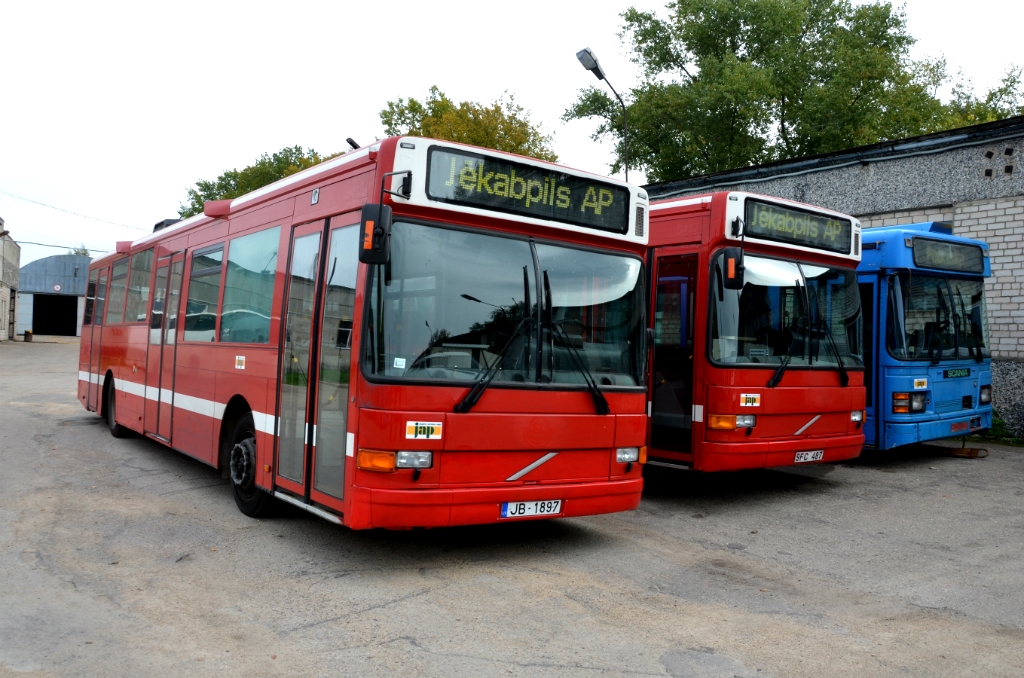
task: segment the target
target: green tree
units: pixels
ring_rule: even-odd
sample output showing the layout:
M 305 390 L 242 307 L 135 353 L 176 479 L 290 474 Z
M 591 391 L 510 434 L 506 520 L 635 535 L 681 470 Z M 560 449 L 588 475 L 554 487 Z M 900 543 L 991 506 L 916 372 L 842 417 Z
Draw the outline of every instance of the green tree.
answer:
M 979 98 L 974 94 L 971 82 L 961 74 L 953 88 L 951 100 L 947 107 L 948 115 L 947 126 L 952 128 L 990 122 L 1024 114 L 1024 93 L 1022 77 L 1024 69 L 1012 66 L 1007 71 L 999 86 L 989 90 L 983 98 Z
M 530 123 L 529 113 L 515 103 L 513 95 L 504 95 L 489 105 L 464 101 L 456 104 L 434 85 L 423 102 L 413 98 L 390 101 L 379 114 L 387 135 L 420 136 L 452 141 L 553 161 L 558 159 L 551 146 L 552 138 L 542 132 L 540 126 Z
M 950 128 L 971 115 L 984 117 L 1007 108 L 1019 90 L 1019 79 L 1003 82 L 1009 88 L 1004 94 L 977 100 L 964 85 L 959 115 L 937 98 L 937 90 L 947 79 L 944 61 L 913 62 L 907 54 L 915 39 L 907 32 L 905 14 L 886 1 L 854 6 L 847 0 L 676 0 L 670 3 L 668 19 L 632 8 L 623 13 L 623 38 L 633 48 L 633 60 L 642 70 L 642 82 L 630 95 L 630 166 L 646 170 L 649 181 L 681 178 L 776 160 L 810 155 Z M 601 121 L 593 138 L 611 137 L 617 143 L 613 173 L 621 168 L 622 109 L 601 88 L 591 87 L 580 92 L 577 100 L 562 116 L 566 120 L 596 117 Z
M 179 207 L 179 216 L 184 219 L 203 212 L 204 201 L 232 199 L 240 196 L 331 158 L 335 157 L 341 153 L 322 156 L 312 149 L 304 150 L 300 145 L 283 149 L 271 155 L 265 153 L 254 163 L 241 169 L 227 170 L 213 181 L 201 180 L 197 181 L 195 187 L 187 189 L 187 202 Z
M 67 255 L 91 256 L 89 249 L 85 247 L 84 243 L 82 243 L 81 246 L 72 248 L 68 250 Z

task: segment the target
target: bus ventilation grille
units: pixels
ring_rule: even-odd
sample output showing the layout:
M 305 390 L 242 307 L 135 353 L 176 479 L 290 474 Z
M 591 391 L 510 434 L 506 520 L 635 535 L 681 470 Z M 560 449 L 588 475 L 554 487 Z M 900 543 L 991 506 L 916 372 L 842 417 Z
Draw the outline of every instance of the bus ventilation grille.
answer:
M 860 233 L 854 233 L 854 249 L 853 253 L 855 257 L 860 255 Z
M 645 208 L 640 206 L 636 206 L 635 232 L 635 236 L 639 237 L 643 237 L 644 233 L 644 222 Z

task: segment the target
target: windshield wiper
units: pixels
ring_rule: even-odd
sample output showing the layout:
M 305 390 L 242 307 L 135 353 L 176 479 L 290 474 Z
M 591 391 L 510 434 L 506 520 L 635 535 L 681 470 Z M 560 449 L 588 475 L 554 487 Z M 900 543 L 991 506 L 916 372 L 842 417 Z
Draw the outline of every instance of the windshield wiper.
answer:
M 551 322 L 552 335 L 559 337 L 559 342 L 567 349 L 574 366 L 583 377 L 595 403 L 596 414 L 606 415 L 611 413 L 609 404 L 598 386 L 592 374 L 583 362 L 576 349 L 560 323 Z
M 464 413 L 469 411 L 479 400 L 484 390 L 488 387 L 495 377 L 510 349 L 518 338 L 524 335 L 526 328 L 531 326 L 529 280 L 527 267 L 523 266 L 524 295 L 524 311 L 523 318 L 517 326 L 506 344 L 501 350 L 495 360 L 479 378 L 469 392 L 454 407 L 455 413 Z M 527 350 L 525 370 L 529 372 L 529 353 Z
M 583 361 L 564 329 L 561 322 L 553 322 L 552 317 L 552 307 L 551 292 L 548 271 L 543 271 L 543 278 L 545 311 L 543 317 L 549 325 L 553 336 L 557 337 L 569 353 L 572 362 L 577 371 L 582 375 L 594 401 L 596 413 L 600 415 L 606 415 L 611 413 L 610 407 L 606 399 L 600 390 L 592 374 Z
M 837 360 L 837 368 L 839 372 L 840 385 L 844 387 L 848 386 L 849 380 L 848 372 L 843 364 L 842 359 L 835 341 L 827 323 L 823 322 L 820 318 L 815 325 L 824 329 L 825 334 L 829 344 Z
M 789 347 L 782 361 L 776 371 L 766 384 L 767 388 L 775 388 L 780 382 L 792 357 L 792 353 L 795 346 L 801 339 L 800 335 L 794 333 L 794 338 Z
M 514 343 L 525 334 L 525 329 L 531 325 L 531 318 L 526 317 L 520 322 L 505 345 L 498 354 L 497 358 L 477 380 L 470 390 L 454 407 L 454 413 L 466 413 L 475 406 L 480 399 L 484 391 L 494 379 Z
M 967 346 L 969 356 L 974 358 L 976 362 L 982 362 L 981 346 L 974 328 L 974 322 L 968 320 L 968 316 L 962 294 L 958 286 L 956 289 L 956 297 L 960 307 L 960 315 L 957 324 L 957 334 L 959 338 L 962 323 L 963 329 L 967 331 L 969 323 L 971 336 L 974 346 Z M 959 347 L 956 354 L 959 359 Z M 965 341 L 967 336 L 965 331 Z

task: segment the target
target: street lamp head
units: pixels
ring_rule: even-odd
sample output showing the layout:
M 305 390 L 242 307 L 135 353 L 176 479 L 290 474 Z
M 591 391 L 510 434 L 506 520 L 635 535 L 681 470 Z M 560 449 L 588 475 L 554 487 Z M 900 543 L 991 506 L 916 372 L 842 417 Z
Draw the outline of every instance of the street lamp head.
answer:
M 0 238 L 9 234 L 10 233 L 9 230 L 4 230 L 0 229 Z
M 595 76 L 600 80 L 605 80 L 605 74 L 596 56 L 591 49 L 588 47 L 576 53 L 576 56 L 585 69 L 594 73 Z

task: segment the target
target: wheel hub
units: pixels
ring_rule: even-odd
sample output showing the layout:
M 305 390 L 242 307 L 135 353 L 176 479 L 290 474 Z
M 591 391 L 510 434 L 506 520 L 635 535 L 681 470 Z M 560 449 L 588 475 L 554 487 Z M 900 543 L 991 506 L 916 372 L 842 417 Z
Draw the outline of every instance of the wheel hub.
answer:
M 231 480 L 237 485 L 243 488 L 251 487 L 254 483 L 255 457 L 255 441 L 252 437 L 248 437 L 235 444 L 231 452 L 230 465 Z

